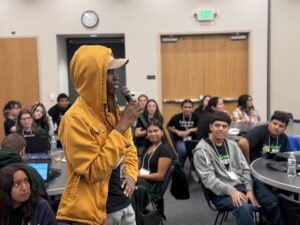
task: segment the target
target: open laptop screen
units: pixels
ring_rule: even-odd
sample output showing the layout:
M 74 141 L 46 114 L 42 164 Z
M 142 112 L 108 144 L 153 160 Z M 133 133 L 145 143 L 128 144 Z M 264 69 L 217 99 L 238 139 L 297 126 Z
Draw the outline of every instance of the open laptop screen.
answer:
M 41 176 L 45 182 L 47 182 L 49 177 L 49 162 L 27 162 L 26 164 L 34 168 Z
M 29 153 L 47 153 L 48 147 L 48 138 L 47 136 L 33 135 L 24 135 L 24 137 L 26 140 L 27 144 L 25 150 L 26 154 Z

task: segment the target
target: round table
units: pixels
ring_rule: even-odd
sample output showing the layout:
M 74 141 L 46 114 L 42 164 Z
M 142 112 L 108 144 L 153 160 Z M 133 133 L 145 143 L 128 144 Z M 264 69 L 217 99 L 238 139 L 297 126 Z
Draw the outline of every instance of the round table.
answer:
M 294 177 L 288 177 L 286 173 L 284 172 L 279 172 L 268 169 L 265 164 L 269 162 L 271 160 L 262 158 L 258 158 L 251 163 L 251 170 L 252 174 L 254 177 L 262 182 L 277 188 L 285 190 L 296 193 L 300 194 L 300 177 L 298 174 Z

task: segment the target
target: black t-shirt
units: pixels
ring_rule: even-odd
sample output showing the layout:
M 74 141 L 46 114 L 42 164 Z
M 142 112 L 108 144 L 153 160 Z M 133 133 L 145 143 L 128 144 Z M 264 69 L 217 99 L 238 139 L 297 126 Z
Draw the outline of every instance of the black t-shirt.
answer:
M 169 158 L 172 160 L 176 159 L 176 156 L 171 146 L 167 143 L 163 143 L 151 154 L 147 154 L 147 151 L 144 151 L 141 156 L 142 164 L 142 168 L 146 169 L 150 171 L 150 173 L 156 173 L 158 169 L 158 164 L 159 158 Z
M 68 108 L 59 108 L 58 104 L 57 104 L 53 106 L 48 110 L 48 114 L 52 117 L 53 124 L 56 124 L 57 126 L 57 128 L 55 132 L 57 133 L 59 126 L 61 120 L 63 116 L 71 106 L 70 104 L 66 107 Z
M 284 133 L 277 137 L 271 137 L 271 136 L 268 131 L 268 124 L 264 124 L 256 127 L 249 131 L 245 136 L 249 143 L 250 148 L 250 160 L 251 162 L 256 159 L 262 156 L 263 153 L 274 153 L 280 151 L 280 152 L 284 152 L 288 151 L 288 139 L 287 137 Z
M 175 129 L 182 131 L 184 131 L 188 129 L 197 127 L 198 119 L 196 115 L 197 114 L 192 113 L 191 116 L 187 117 L 184 117 L 182 112 L 178 114 L 174 115 L 170 120 L 167 125 L 169 127 L 175 127 Z M 190 134 L 192 140 L 196 140 L 197 138 L 196 132 L 194 132 Z M 184 140 L 182 139 L 184 138 L 180 137 L 174 133 L 174 139 L 177 140 Z
M 142 147 L 145 145 L 146 140 L 145 136 L 146 138 L 146 135 L 142 137 L 135 137 L 134 135 L 134 143 L 137 148 Z M 137 128 L 142 128 L 142 130 L 142 131 L 146 129 L 143 129 L 140 124 L 141 123 L 137 122 L 136 127 Z
M 4 122 L 4 126 L 5 134 L 6 136 L 12 133 L 10 130 L 12 127 L 16 125 L 16 121 L 9 118 L 7 118 Z
M 121 164 L 120 166 L 113 170 L 110 179 L 109 183 L 108 196 L 106 207 L 107 211 L 107 213 L 112 213 L 120 210 L 127 207 L 129 204 L 130 206 L 131 199 L 125 196 L 121 187 L 122 182 L 121 179 Z
M 215 145 L 212 142 L 209 138 L 206 138 L 205 140 L 214 150 L 218 156 L 221 163 L 228 169 L 229 167 L 230 162 L 230 158 L 229 154 L 228 145 L 225 139 L 221 146 Z

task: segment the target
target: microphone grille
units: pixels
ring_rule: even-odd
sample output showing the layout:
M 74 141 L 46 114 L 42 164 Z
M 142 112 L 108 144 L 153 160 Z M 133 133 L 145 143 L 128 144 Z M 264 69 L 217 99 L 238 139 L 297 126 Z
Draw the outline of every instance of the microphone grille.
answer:
M 123 86 L 123 88 L 122 86 L 120 90 L 122 95 L 125 96 L 132 94 L 130 92 L 130 91 L 127 86 Z

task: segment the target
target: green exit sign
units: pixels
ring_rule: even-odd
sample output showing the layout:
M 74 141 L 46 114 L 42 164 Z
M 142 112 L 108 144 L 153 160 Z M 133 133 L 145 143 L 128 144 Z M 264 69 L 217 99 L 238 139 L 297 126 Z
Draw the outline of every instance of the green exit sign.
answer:
M 215 14 L 215 12 L 211 9 L 202 9 L 198 11 L 197 12 L 196 14 L 197 20 L 202 21 L 209 21 L 214 20 Z

